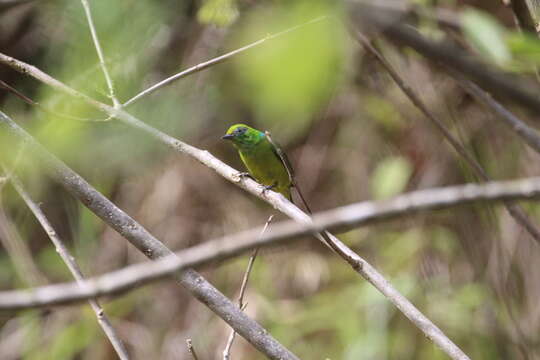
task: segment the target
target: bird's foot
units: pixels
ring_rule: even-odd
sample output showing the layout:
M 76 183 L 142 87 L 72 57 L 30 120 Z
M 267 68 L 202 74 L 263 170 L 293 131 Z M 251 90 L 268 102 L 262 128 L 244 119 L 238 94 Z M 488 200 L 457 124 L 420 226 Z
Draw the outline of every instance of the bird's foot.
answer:
M 277 183 L 273 183 L 275 184 L 263 186 L 263 188 L 260 195 L 265 196 L 267 191 L 271 190 L 277 186 Z
M 238 178 L 238 182 L 239 182 L 245 178 L 249 178 L 253 180 L 255 180 L 252 175 L 248 172 L 240 172 L 236 174 L 237 178 Z

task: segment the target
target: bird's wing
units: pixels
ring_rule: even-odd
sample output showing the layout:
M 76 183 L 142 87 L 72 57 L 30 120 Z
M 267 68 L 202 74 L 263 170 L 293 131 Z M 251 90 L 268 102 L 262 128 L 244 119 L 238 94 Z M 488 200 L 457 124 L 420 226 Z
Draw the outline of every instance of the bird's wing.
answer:
M 307 203 L 295 180 L 293 168 L 286 154 L 277 143 L 273 141 L 268 131 L 265 131 L 265 134 L 269 142 L 271 143 L 274 154 L 278 157 L 288 173 L 291 186 L 295 188 L 305 207 L 308 213 L 312 214 L 311 209 Z
M 289 176 L 289 180 L 294 187 L 295 185 L 294 173 L 293 168 L 287 156 L 280 146 L 272 139 L 270 133 L 267 131 L 265 131 L 265 135 L 268 140 L 271 144 L 273 153 L 276 155 L 281 162 L 285 168 Z

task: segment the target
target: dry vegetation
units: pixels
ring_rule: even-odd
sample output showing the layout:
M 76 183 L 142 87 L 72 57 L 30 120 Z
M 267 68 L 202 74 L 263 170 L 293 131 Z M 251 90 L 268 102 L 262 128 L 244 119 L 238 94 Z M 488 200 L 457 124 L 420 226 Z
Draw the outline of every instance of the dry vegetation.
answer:
M 475 161 L 493 181 L 532 177 L 540 173 L 539 153 L 466 89 L 445 61 L 434 62 L 396 37 L 361 27 L 350 8 L 327 1 L 263 1 L 249 0 L 163 1 L 95 0 L 89 3 L 117 100 L 122 103 L 153 84 L 184 69 L 289 28 L 325 16 L 161 88 L 124 109 L 131 114 L 166 133 L 210 153 L 235 168 L 243 170 L 236 153 L 219 139 L 231 124 L 241 122 L 271 131 L 284 147 L 294 165 L 302 191 L 316 212 L 366 200 L 382 200 L 407 191 L 485 181 L 469 160 Z M 368 225 L 338 235 L 341 240 L 371 264 L 472 359 L 540 359 L 540 273 L 536 270 L 540 255 L 539 242 L 500 204 L 477 203 L 444 210 L 415 213 L 402 219 Z M 263 225 L 272 213 L 275 223 L 286 217 L 188 156 L 179 155 L 151 137 L 119 120 L 102 121 L 109 115 L 54 88 L 11 69 L 3 60 L 0 67 L 0 109 L 174 252 L 212 239 Z M 244 300 L 247 314 L 301 359 L 444 359 L 449 358 L 377 290 L 319 242 L 307 236 L 302 241 L 262 250 L 255 262 Z M 417 28 L 424 37 L 467 53 L 486 69 L 518 78 L 515 83 L 537 94 L 540 45 L 534 32 L 534 18 L 518 4 L 537 4 L 533 1 L 515 1 L 514 7 L 495 0 L 409 2 L 403 20 Z M 81 2 L 62 0 L 0 0 L 0 52 L 30 64 L 99 101 L 113 105 Z M 199 360 L 221 358 L 231 328 L 174 281 L 161 281 L 102 301 L 105 312 L 132 359 L 192 359 L 185 341 L 190 338 Z M 27 155 L 0 126 L 0 162 L 11 167 L 16 159 L 19 178 L 74 256 L 86 277 L 96 276 L 145 260 L 145 256 L 76 200 L 45 172 L 43 163 Z M 117 356 L 87 304 L 59 306 L 0 313 L 0 359 L 113 359 Z M 7 290 L 71 281 L 72 277 L 46 235 L 7 177 L 0 187 L 0 289 Z M 249 255 L 203 267 L 200 273 L 227 297 L 236 301 Z M 424 104 L 428 117 L 405 95 L 383 65 L 353 36 L 357 30 L 365 32 L 378 50 Z M 537 126 L 537 109 L 480 80 L 479 84 L 532 129 Z M 260 359 L 264 356 L 238 335 L 231 350 L 231 359 Z M 519 203 L 528 225 L 540 229 L 540 209 L 535 202 Z M 429 116 L 442 123 L 460 150 L 456 151 Z M 1 85 L 5 83 L 39 104 L 32 105 Z

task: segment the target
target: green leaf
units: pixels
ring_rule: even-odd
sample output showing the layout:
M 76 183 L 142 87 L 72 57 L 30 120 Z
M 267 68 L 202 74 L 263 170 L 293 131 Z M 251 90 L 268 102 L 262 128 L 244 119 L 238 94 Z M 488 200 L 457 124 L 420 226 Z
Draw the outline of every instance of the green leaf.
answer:
M 204 24 L 213 24 L 219 26 L 227 26 L 234 22 L 238 16 L 238 10 L 236 6 L 236 2 L 233 0 L 206 0 L 202 6 L 197 13 L 197 17 L 199 21 Z
M 336 86 L 343 77 L 343 68 L 345 32 L 336 16 L 339 10 L 323 2 L 314 0 L 276 4 L 274 7 L 265 7 L 252 14 L 240 31 L 238 45 L 260 39 L 269 34 L 275 34 L 293 27 L 297 28 L 283 36 L 274 38 L 255 50 L 238 58 L 234 63 L 237 76 L 241 82 L 237 93 L 256 114 L 263 127 L 273 130 L 286 127 L 288 136 L 293 137 L 309 126 L 313 114 L 327 102 Z M 327 18 L 307 24 L 310 20 L 320 18 L 327 15 Z M 283 142 L 284 137 L 279 135 Z
M 511 54 L 506 44 L 504 39 L 506 31 L 496 20 L 487 13 L 469 8 L 462 15 L 463 30 L 469 42 L 484 56 L 489 60 L 499 65 L 507 64 L 511 59 Z
M 73 359 L 80 352 L 92 343 L 96 341 L 97 333 L 97 326 L 95 322 L 91 321 L 90 317 L 86 318 L 86 317 L 63 328 L 54 338 L 50 346 L 49 353 L 50 359 Z
M 530 34 L 517 32 L 513 32 L 507 36 L 507 44 L 513 55 L 518 58 L 525 61 L 535 64 L 540 64 L 540 40 L 535 36 Z
M 371 190 L 372 194 L 375 199 L 382 199 L 390 197 L 403 191 L 407 184 L 412 173 L 412 166 L 405 158 L 399 157 L 389 157 L 380 162 L 375 170 L 371 180 Z

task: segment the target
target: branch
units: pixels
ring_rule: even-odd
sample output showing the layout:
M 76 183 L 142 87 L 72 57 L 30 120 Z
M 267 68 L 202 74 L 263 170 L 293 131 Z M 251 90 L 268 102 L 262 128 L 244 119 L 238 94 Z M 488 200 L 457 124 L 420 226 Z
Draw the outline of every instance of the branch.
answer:
M 156 261 L 136 264 L 96 277 L 86 279 L 80 283 L 65 283 L 24 290 L 6 291 L 0 292 L 0 310 L 13 310 L 72 303 L 95 297 L 117 294 L 172 275 L 178 271 L 189 267 L 202 266 L 232 258 L 255 248 L 262 247 L 277 246 L 299 240 L 301 236 L 316 233 L 325 229 L 333 231 L 346 231 L 372 223 L 391 220 L 429 210 L 439 210 L 468 204 L 479 201 L 490 202 L 509 200 L 523 200 L 540 199 L 540 176 L 521 180 L 492 182 L 481 184 L 470 184 L 416 191 L 401 195 L 382 201 L 369 201 L 357 203 L 315 214 L 312 224 L 302 224 L 289 220 L 274 224 L 271 231 L 261 234 L 264 227 L 241 232 L 237 234 L 211 240 Z
M 243 312 L 248 303 L 244 304 L 244 298 L 245 292 L 250 275 L 253 268 L 254 263 L 259 251 L 257 246 L 253 251 L 253 252 L 249 259 L 247 267 L 241 285 L 238 300 L 238 306 Z M 223 353 L 223 360 L 230 360 L 230 354 L 231 350 L 235 337 L 236 333 L 233 328 L 230 334 Z M 260 237 L 265 233 L 268 227 L 274 216 L 275 215 L 271 215 L 268 219 L 263 227 L 259 236 Z
M 537 23 L 537 19 L 535 19 L 535 13 L 529 8 L 529 4 L 530 0 L 511 0 L 508 5 L 511 7 L 517 24 L 519 28 L 528 32 L 535 34 L 537 33 L 536 25 Z
M 188 350 L 193 360 L 199 360 L 199 359 L 195 350 L 193 346 L 192 341 L 191 339 L 187 339 L 186 342 Z
M 106 223 L 114 229 L 150 259 L 157 259 L 169 256 L 173 253 L 143 227 L 96 190 L 81 177 L 62 162 L 51 154 L 0 110 L 0 126 L 20 142 L 24 142 L 29 150 L 43 163 L 45 169 L 69 192 Z M 256 322 L 248 317 L 234 304 L 195 271 L 188 268 L 174 277 L 195 297 L 202 302 L 226 322 L 263 354 L 272 359 L 299 359 L 278 342 L 263 328 Z M 79 289 L 85 291 L 86 287 Z
M 57 112 L 35 101 L 1 80 L 0 81 L 0 87 L 1 87 L 10 92 L 22 100 L 29 105 L 34 106 L 48 114 L 72 120 L 83 121 L 97 121 L 89 118 L 84 118 L 78 117 L 71 115 Z
M 32 252 L 25 241 L 22 238 L 17 228 L 5 210 L 2 200 L 0 198 L 0 243 L 3 247 L 14 267 L 15 273 L 22 282 L 27 285 L 34 286 L 38 284 L 43 284 L 48 282 L 44 275 L 40 271 L 32 255 Z M 8 179 L 8 175 L 2 178 Z
M 269 35 L 261 39 L 222 55 L 196 65 L 171 76 L 153 85 L 126 101 L 122 106 L 126 107 L 134 103 L 144 97 L 151 94 L 157 90 L 170 84 L 175 81 L 188 76 L 225 61 L 233 57 L 262 44 L 269 40 L 275 39 L 289 33 L 297 30 L 310 24 L 316 23 L 326 19 L 326 16 L 321 16 L 277 33 Z
M 115 95 L 114 85 L 107 68 L 105 64 L 105 61 L 103 53 L 95 27 L 93 21 L 91 12 L 90 7 L 87 0 L 81 0 L 82 6 L 83 6 L 88 23 L 91 34 L 99 60 L 100 66 L 104 75 L 107 85 L 109 92 L 109 96 L 113 102 L 115 108 L 122 106 L 118 100 Z
M 535 151 L 540 154 L 540 134 L 535 129 L 530 127 L 509 110 L 474 83 L 459 76 L 456 76 L 455 79 L 462 88 L 482 103 L 492 111 L 504 122 L 519 136 L 525 141 L 525 143 Z
M 0 11 L 4 11 L 17 6 L 26 4 L 37 0 L 0 0 Z
M 523 78 L 519 78 L 497 71 L 490 66 L 475 59 L 460 49 L 447 44 L 431 40 L 422 35 L 417 30 L 399 21 L 404 13 L 400 11 L 389 11 L 377 5 L 369 5 L 365 1 L 355 2 L 349 0 L 352 19 L 357 30 L 369 25 L 375 30 L 379 31 L 386 37 L 395 42 L 412 48 L 425 57 L 435 62 L 440 63 L 466 76 L 483 88 L 495 95 L 507 98 L 535 112 L 540 112 L 540 100 L 537 95 L 540 90 L 537 85 Z
M 154 128 L 143 122 L 121 109 L 117 109 L 97 101 L 71 88 L 43 72 L 35 67 L 0 53 L 0 61 L 23 73 L 31 76 L 51 86 L 56 89 L 81 100 L 97 108 L 127 124 L 144 132 L 177 152 L 190 156 L 236 185 L 265 201 L 273 207 L 299 222 L 305 224 L 311 224 L 312 219 L 280 194 L 271 191 L 263 192 L 264 187 L 249 178 L 241 177 L 239 172 L 221 161 L 208 152 L 187 144 Z M 381 274 L 366 261 L 330 233 L 325 232 L 314 235 L 321 241 L 327 244 L 346 261 L 350 264 L 353 269 L 368 281 L 393 303 L 396 307 L 428 337 L 453 359 L 468 359 L 468 357 L 426 317 L 410 302 L 393 287 Z M 89 206 L 85 198 L 84 194 L 80 199 Z M 109 223 L 105 213 L 102 218 Z M 16 126 L 11 120 L 11 127 Z
M 84 281 L 84 277 L 79 267 L 74 258 L 58 235 L 37 203 L 32 200 L 29 195 L 24 189 L 20 181 L 14 174 L 10 173 L 9 178 L 14 188 L 32 212 L 56 248 L 56 251 L 64 262 L 73 276 L 79 284 Z M 87 299 L 97 318 L 97 320 L 121 360 L 129 359 L 128 353 L 119 337 L 98 301 L 94 299 Z
M 445 126 L 427 107 L 420 98 L 382 55 L 362 33 L 355 32 L 356 39 L 360 42 L 367 51 L 384 67 L 396 84 L 415 106 L 435 125 L 458 154 L 464 158 L 464 159 L 482 181 L 489 181 L 491 180 L 487 173 L 480 164 L 460 143 Z M 525 212 L 520 206 L 506 202 L 505 206 L 508 212 L 514 219 L 519 224 L 529 233 L 536 242 L 540 244 L 540 232 L 527 216 Z M 513 124 L 520 123 L 519 129 L 522 134 L 527 130 L 528 139 L 532 140 L 533 136 L 532 129 L 525 129 L 526 125 L 522 124 L 522 122 L 513 118 Z M 483 90 L 477 89 L 483 94 Z M 500 104 L 497 109 L 500 110 Z

